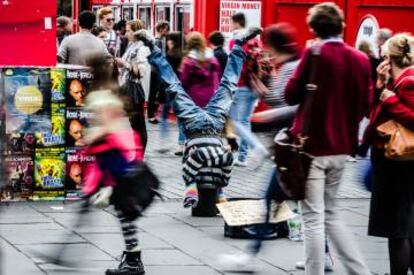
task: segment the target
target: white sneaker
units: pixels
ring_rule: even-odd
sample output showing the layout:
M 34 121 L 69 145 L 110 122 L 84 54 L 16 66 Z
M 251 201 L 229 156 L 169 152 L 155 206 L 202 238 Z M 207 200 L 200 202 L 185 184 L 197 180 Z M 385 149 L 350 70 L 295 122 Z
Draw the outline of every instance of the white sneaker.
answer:
M 223 271 L 232 272 L 246 272 L 253 273 L 256 269 L 254 261 L 255 259 L 253 256 L 245 253 L 241 254 L 223 254 L 218 256 L 218 263 L 221 268 Z
M 332 272 L 334 269 L 334 263 L 332 258 L 328 255 L 326 255 L 325 260 L 325 271 L 330 272 Z M 295 266 L 297 270 L 298 269 L 305 270 L 305 262 L 303 261 L 299 261 L 301 262 L 297 262 Z
M 241 167 L 247 167 L 248 165 L 247 166 L 247 161 L 243 161 L 237 160 L 234 162 L 234 166 Z

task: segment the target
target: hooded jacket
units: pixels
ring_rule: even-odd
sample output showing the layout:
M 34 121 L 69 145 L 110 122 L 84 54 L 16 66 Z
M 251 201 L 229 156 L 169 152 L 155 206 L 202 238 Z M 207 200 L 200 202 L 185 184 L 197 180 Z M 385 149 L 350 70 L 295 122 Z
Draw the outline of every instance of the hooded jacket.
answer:
M 183 59 L 180 72 L 180 79 L 184 88 L 197 106 L 204 108 L 207 104 L 218 88 L 219 84 L 219 77 L 221 72 L 220 65 L 210 49 L 206 49 L 206 51 L 202 52 L 194 50 L 190 51 L 187 56 Z

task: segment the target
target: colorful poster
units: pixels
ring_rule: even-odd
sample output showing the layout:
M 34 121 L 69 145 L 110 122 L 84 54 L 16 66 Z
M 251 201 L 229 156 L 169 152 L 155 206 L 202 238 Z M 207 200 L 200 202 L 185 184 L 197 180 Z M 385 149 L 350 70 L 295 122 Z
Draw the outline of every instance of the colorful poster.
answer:
M 36 137 L 37 145 L 45 147 L 61 145 L 65 145 L 65 103 L 52 103 L 51 108 L 51 132 L 37 132 Z
M 65 101 L 66 81 L 66 70 L 61 68 L 52 68 L 54 69 L 50 69 L 51 87 L 51 99 L 52 103 L 64 103 Z
M 21 68 L 17 69 L 4 69 L 4 82 L 6 105 L 6 133 L 25 133 L 46 132 L 51 130 L 50 111 L 50 89 L 51 85 L 50 78 L 50 73 L 48 69 L 26 69 Z
M 16 155 L 18 156 L 7 156 L 5 159 L 6 168 L 6 172 L 7 176 L 5 185 L 1 189 L 1 201 L 14 201 L 30 199 L 32 195 L 33 189 L 33 160 L 32 156 Z
M 64 199 L 65 165 L 65 153 L 63 148 L 37 148 L 35 152 L 35 164 L 34 175 L 35 185 L 33 195 L 33 200 L 49 200 Z
M 66 109 L 66 147 L 74 147 L 83 146 L 82 140 L 83 136 L 83 132 L 88 123 L 88 119 L 90 119 L 92 115 L 90 112 L 85 111 L 81 109 Z
M 92 73 L 88 69 L 78 68 L 77 69 L 73 68 L 67 68 L 66 71 L 66 104 L 68 108 L 80 108 L 85 106 L 85 98 L 89 90 L 91 82 L 93 78 Z
M 86 165 L 90 163 L 95 161 L 95 156 L 86 155 L 81 149 L 75 148 L 68 148 L 66 151 L 66 155 L 67 159 L 66 164 L 66 180 L 65 184 L 66 188 L 66 199 L 79 199 L 81 194 L 82 185 L 84 177 L 84 173 Z
M 34 151 L 36 143 L 35 140 L 36 142 L 34 135 L 30 133 L 15 133 L 11 134 L 7 134 L 6 137 L 7 142 L 5 148 L 5 154 L 8 155 L 16 155 L 21 154 L 32 155 Z

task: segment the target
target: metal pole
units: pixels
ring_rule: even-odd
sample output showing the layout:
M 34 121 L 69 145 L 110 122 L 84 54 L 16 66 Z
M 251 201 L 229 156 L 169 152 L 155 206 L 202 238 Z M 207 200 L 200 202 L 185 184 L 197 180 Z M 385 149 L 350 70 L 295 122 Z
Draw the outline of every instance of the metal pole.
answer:
M 155 0 L 152 0 L 151 3 L 151 28 L 153 32 L 154 35 L 155 33 Z
M 74 32 L 78 32 L 79 30 L 78 18 L 79 12 L 79 0 L 72 0 L 72 12 L 73 24 Z

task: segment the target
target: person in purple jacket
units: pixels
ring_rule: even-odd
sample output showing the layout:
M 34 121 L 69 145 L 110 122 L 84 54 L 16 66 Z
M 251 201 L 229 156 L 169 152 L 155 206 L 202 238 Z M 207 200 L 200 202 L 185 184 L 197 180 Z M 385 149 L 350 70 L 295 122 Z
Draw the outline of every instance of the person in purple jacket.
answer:
M 201 33 L 193 32 L 187 35 L 187 53 L 182 62 L 179 77 L 184 88 L 197 106 L 204 108 L 210 100 L 219 86 L 221 71 L 220 65 L 218 61 L 214 56 L 213 51 L 207 47 L 207 41 Z M 182 155 L 186 138 L 183 129 L 179 126 L 179 148 L 176 153 L 176 155 Z

